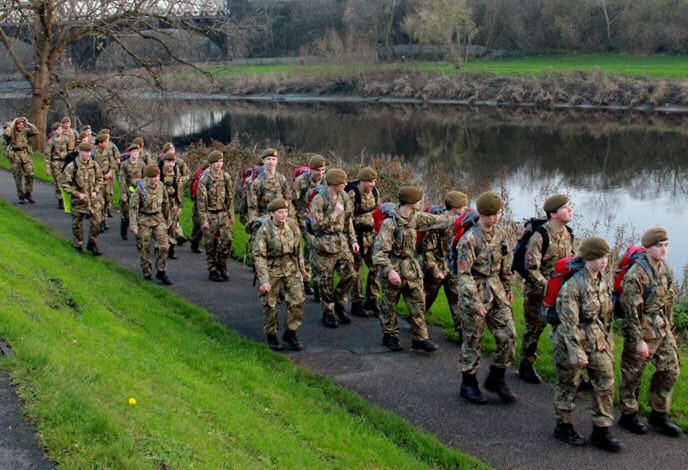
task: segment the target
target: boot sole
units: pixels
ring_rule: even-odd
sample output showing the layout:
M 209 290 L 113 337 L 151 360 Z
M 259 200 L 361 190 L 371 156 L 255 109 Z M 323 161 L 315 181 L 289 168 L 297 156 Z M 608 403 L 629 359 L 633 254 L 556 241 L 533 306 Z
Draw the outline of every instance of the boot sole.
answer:
M 461 398 L 462 398 L 472 404 L 481 405 L 485 405 L 488 403 L 487 399 L 479 400 L 473 399 L 468 397 L 461 392 L 460 394 Z
M 487 384 L 484 384 L 484 389 L 491 393 L 497 394 L 500 399 L 501 400 L 506 403 L 512 403 L 516 401 L 518 397 L 514 396 L 512 397 L 508 396 L 505 396 L 500 394 L 496 391 L 496 387 L 490 387 L 489 388 Z
M 582 447 L 586 445 L 586 441 L 583 439 L 584 440 L 579 440 L 573 441 L 566 438 L 565 437 L 554 434 L 554 437 L 563 442 L 569 445 L 573 446 Z
M 620 452 L 623 449 L 620 447 L 609 447 L 609 446 L 594 442 L 595 441 L 590 441 L 592 445 L 600 449 L 607 451 L 607 452 L 616 453 Z

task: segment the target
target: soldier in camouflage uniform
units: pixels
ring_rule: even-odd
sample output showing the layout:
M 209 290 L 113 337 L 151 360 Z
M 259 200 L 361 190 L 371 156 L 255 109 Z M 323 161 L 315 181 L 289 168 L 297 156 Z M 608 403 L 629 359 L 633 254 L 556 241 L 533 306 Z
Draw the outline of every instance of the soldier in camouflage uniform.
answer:
M 188 183 L 190 176 L 190 171 L 184 160 L 177 156 L 175 147 L 170 141 L 163 145 L 163 154 L 173 154 L 175 164 L 181 177 L 182 187 L 184 187 Z M 178 219 L 174 229 L 174 237 L 178 246 L 182 246 L 187 240 L 183 233 L 183 230 Z
M 357 253 L 359 249 L 352 221 L 352 205 L 343 190 L 346 183 L 347 174 L 342 169 L 330 169 L 326 175 L 327 188 L 321 187 L 320 191 L 312 200 L 310 210 L 311 225 L 313 233 L 313 267 L 318 286 L 323 314 L 322 321 L 325 326 L 335 329 L 338 325 L 336 314 L 340 323 L 347 324 L 351 321 L 344 308 L 355 277 L 352 252 Z M 334 277 L 336 271 L 340 275 L 339 283 L 334 288 Z
M 78 137 L 78 133 L 75 129 L 71 127 L 71 121 L 69 117 L 65 115 L 61 121 L 63 130 L 62 133 L 67 139 L 67 149 L 69 153 L 74 150 L 77 144 Z
M 301 251 L 299 230 L 295 225 L 286 223 L 289 213 L 289 203 L 281 198 L 276 198 L 268 205 L 269 217 L 263 217 L 253 237 L 252 251 L 255 265 L 259 297 L 263 305 L 264 315 L 264 329 L 269 347 L 278 351 L 283 349 L 278 340 L 278 301 L 280 285 L 284 288 L 286 305 L 286 328 L 283 339 L 293 350 L 299 350 L 303 348 L 296 336 L 296 331 L 302 322 L 304 297 L 302 278 L 305 274 L 304 260 Z
M 461 327 L 458 309 L 459 296 L 458 287 L 458 277 L 452 273 L 447 262 L 449 246 L 454 235 L 453 226 L 442 230 L 433 230 L 425 233 L 420 249 L 422 260 L 422 268 L 424 275 L 424 284 L 426 312 L 430 310 L 439 292 L 440 288 L 444 287 L 446 297 L 455 327 L 455 331 L 461 334 Z M 468 204 L 468 198 L 463 192 L 453 191 L 447 194 L 445 198 L 446 213 L 450 214 L 456 217 L 460 217 L 466 212 Z
M 546 325 L 539 314 L 542 303 L 542 295 L 546 283 L 554 271 L 555 263 L 560 259 L 571 256 L 574 252 L 572 231 L 566 226 L 573 218 L 573 211 L 566 195 L 553 195 L 546 200 L 543 209 L 547 215 L 548 221 L 534 231 L 526 246 L 524 265 L 528 275 L 525 280 L 524 293 L 524 312 L 525 328 L 522 343 L 519 371 L 520 378 L 528 383 L 538 384 L 542 381 L 534 367 L 537 356 L 538 341 Z M 545 237 L 547 237 L 547 247 L 545 247 Z
M 99 165 L 91 159 L 92 144 L 83 141 L 78 147 L 79 153 L 78 157 L 64 168 L 61 178 L 62 188 L 71 195 L 71 203 L 72 225 L 76 253 L 82 253 L 83 235 L 83 218 L 90 218 L 90 228 L 87 248 L 95 257 L 101 254 L 97 246 L 97 239 L 99 232 L 100 217 L 102 212 L 100 205 L 103 179 Z
M 233 189 L 231 179 L 228 173 L 223 170 L 223 154 L 219 151 L 212 151 L 207 158 L 210 168 L 201 175 L 197 190 L 197 201 L 198 211 L 204 236 L 209 279 L 216 282 L 228 281 L 227 264 L 231 251 L 233 237 L 232 228 L 234 224 L 233 203 Z
M 180 168 L 176 163 L 174 154 L 171 152 L 167 152 L 159 164 L 160 174 L 160 179 L 167 191 L 170 207 L 168 224 L 169 242 L 169 251 L 168 255 L 170 259 L 177 259 L 175 252 L 175 246 L 177 243 L 177 225 L 182 212 L 183 198 L 183 181 Z
M 325 159 L 321 155 L 315 154 L 309 159 L 309 166 L 310 170 L 298 176 L 293 183 L 292 200 L 292 205 L 295 209 L 297 223 L 304 241 L 303 248 L 303 255 L 306 264 L 305 267 L 307 275 L 304 278 L 304 291 L 306 295 L 313 295 L 314 293 L 310 286 L 309 280 L 313 280 L 317 290 L 317 282 L 312 277 L 311 259 L 313 250 L 312 245 L 312 236 L 306 229 L 306 222 L 309 210 L 310 197 L 314 192 L 318 185 L 326 185 L 325 179 L 326 165 Z
M 159 168 L 154 165 L 148 165 L 145 171 L 145 178 L 139 181 L 130 202 L 130 213 L 131 231 L 138 238 L 140 245 L 139 249 L 142 273 L 146 280 L 152 280 L 152 267 L 150 259 L 150 249 L 151 239 L 155 241 L 156 271 L 156 277 L 163 285 L 172 285 L 166 273 L 168 242 L 168 227 L 167 223 L 170 207 L 167 190 L 159 180 Z
M 348 193 L 348 197 L 353 208 L 353 224 L 360 250 L 354 257 L 354 266 L 356 277 L 353 284 L 351 314 L 358 316 L 379 316 L 379 310 L 377 304 L 380 289 L 377 279 L 377 269 L 373 262 L 373 252 L 375 235 L 374 224 L 372 213 L 380 202 L 379 194 L 375 186 L 378 174 L 373 168 L 365 167 L 360 170 L 357 176 L 358 180 Z M 365 299 L 362 291 L 363 265 L 364 261 L 369 268 L 366 284 Z
M 430 352 L 437 350 L 437 345 L 429 339 L 425 318 L 425 299 L 422 281 L 422 270 L 416 255 L 416 231 L 439 230 L 451 227 L 454 222 L 454 217 L 449 215 L 438 216 L 420 211 L 422 200 L 422 191 L 408 185 L 400 189 L 398 195 L 400 205 L 383 221 L 374 245 L 373 262 L 378 271 L 378 280 L 382 293 L 382 303 L 379 316 L 383 335 L 382 343 L 392 351 L 402 350 L 399 340 L 399 329 L 397 321 L 396 310 L 399 299 L 402 295 L 408 308 L 412 332 L 412 348 Z
M 621 449 L 620 443 L 612 437 L 610 430 L 613 420 L 614 374 L 613 340 L 610 330 L 613 314 L 610 286 L 605 278 L 604 271 L 608 262 L 609 246 L 602 238 L 592 237 L 581 242 L 580 253 L 584 266 L 563 283 L 556 299 L 556 309 L 560 323 L 556 326 L 553 336 L 555 347 L 555 364 L 558 380 L 556 385 L 554 402 L 557 425 L 554 433 L 555 437 L 571 445 L 584 445 L 585 439 L 573 429 L 572 422 L 576 396 L 583 373 L 586 368 L 593 385 L 594 393 L 592 408 L 593 431 L 590 442 L 605 450 L 616 452 Z
M 114 179 L 116 178 L 117 164 L 113 151 L 109 143 L 109 136 L 106 134 L 99 134 L 96 138 L 97 144 L 93 153 L 93 158 L 100 167 L 104 182 L 101 192 L 102 201 L 101 206 L 102 213 L 100 217 L 101 225 L 100 227 L 101 233 L 109 228 L 106 222 L 114 191 Z
M 129 154 L 129 158 L 123 162 L 118 173 L 119 178 L 120 194 L 121 216 L 120 235 L 123 240 L 127 240 L 130 221 L 129 216 L 129 201 L 139 183 L 144 177 L 146 166 L 140 156 L 141 150 L 137 144 L 131 144 L 128 149 Z
M 96 142 L 95 138 L 92 133 L 91 126 L 86 124 L 79 135 L 79 138 L 80 142 L 88 142 L 95 146 Z
M 35 125 L 30 123 L 24 116 L 13 120 L 10 126 L 5 129 L 4 135 L 8 143 L 6 150 L 7 155 L 11 162 L 11 171 L 14 177 L 20 204 L 23 204 L 25 199 L 31 203 L 35 202 L 32 196 L 34 180 L 34 171 L 29 138 L 38 135 L 39 131 Z
M 263 162 L 263 168 L 258 177 L 253 180 L 247 194 L 247 203 L 248 207 L 247 214 L 248 223 L 247 228 L 252 232 L 252 225 L 256 218 L 267 215 L 267 206 L 274 199 L 278 197 L 282 198 L 286 200 L 291 200 L 291 191 L 287 181 L 286 177 L 277 171 L 277 164 L 279 159 L 279 155 L 276 149 L 268 148 L 262 153 L 261 158 Z M 293 208 L 290 208 L 290 216 L 294 215 Z
M 515 351 L 515 329 L 511 304 L 513 297 L 511 286 L 511 252 L 505 240 L 502 228 L 498 226 L 502 213 L 503 203 L 499 195 L 493 192 L 485 192 L 478 198 L 476 205 L 480 220 L 462 236 L 457 247 L 457 264 L 459 281 L 459 307 L 463 338 L 461 349 L 459 366 L 463 376 L 463 380 L 460 393 L 463 398 L 472 403 L 483 404 L 487 402 L 479 388 L 476 376 L 479 368 L 480 351 L 484 328 L 488 327 L 495 339 L 496 349 L 490 371 L 484 385 L 487 390 L 497 394 L 503 402 L 512 402 L 517 399 L 505 382 L 505 371 L 512 363 Z
M 144 147 L 144 141 L 142 137 L 136 137 L 132 142 L 133 144 L 137 144 L 141 149 L 140 159 L 147 165 L 154 164 L 159 164 L 155 155 L 154 155 Z
M 193 202 L 192 217 L 192 229 L 190 241 L 191 241 L 191 251 L 198 254 L 201 253 L 199 246 L 203 237 L 202 222 L 198 210 L 197 192 L 196 197 Z M 201 170 L 201 174 L 209 167 L 209 163 L 206 159 L 200 163 L 199 170 Z M 200 175 L 196 176 L 200 179 Z
M 63 133 L 63 129 L 61 123 L 57 122 L 52 125 L 52 134 L 47 140 L 44 153 L 45 167 L 46 174 L 53 177 L 56 190 L 56 195 L 58 202 L 58 209 L 64 209 L 60 181 L 60 177 L 66 156 L 68 152 L 68 139 Z
M 666 262 L 669 247 L 668 234 L 663 228 L 651 228 L 642 236 L 642 244 L 646 251 L 624 276 L 621 286 L 620 305 L 625 313 L 623 323 L 624 346 L 621 361 L 622 382 L 620 388 L 620 398 L 622 414 L 619 424 L 633 433 L 640 434 L 647 432 L 647 427 L 637 416 L 639 409 L 637 400 L 643 372 L 651 360 L 656 369 L 650 383 L 649 399 L 652 410 L 648 423 L 666 435 L 678 438 L 682 429 L 668 419 L 672 389 L 678 378 L 680 371 L 676 340 L 673 331 L 673 304 L 678 292 L 673 281 L 673 272 Z

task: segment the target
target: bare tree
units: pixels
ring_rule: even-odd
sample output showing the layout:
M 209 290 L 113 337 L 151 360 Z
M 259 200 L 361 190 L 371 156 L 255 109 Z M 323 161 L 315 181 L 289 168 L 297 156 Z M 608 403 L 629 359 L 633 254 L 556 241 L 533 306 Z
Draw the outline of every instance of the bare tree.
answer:
M 631 4 L 631 0 L 598 0 L 600 3 L 605 21 L 606 31 L 607 45 L 610 50 L 613 46 L 612 35 L 612 28 L 617 21 L 624 15 Z
M 446 51 L 457 68 L 461 68 L 466 63 L 468 55 L 467 51 L 472 39 L 477 33 L 477 28 L 471 17 L 471 12 L 466 0 L 417 0 L 415 11 L 405 17 L 403 26 L 406 31 L 421 43 L 432 44 L 442 47 Z

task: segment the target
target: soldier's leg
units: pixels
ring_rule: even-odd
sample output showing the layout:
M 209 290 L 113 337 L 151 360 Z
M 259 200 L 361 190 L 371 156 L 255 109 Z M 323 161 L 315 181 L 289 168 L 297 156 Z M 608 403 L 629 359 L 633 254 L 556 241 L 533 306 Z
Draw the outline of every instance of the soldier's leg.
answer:
M 324 315 L 334 315 L 334 304 L 335 300 L 334 289 L 334 275 L 337 259 L 339 255 L 332 255 L 320 253 L 315 253 L 313 267 L 317 279 L 320 296 L 322 310 Z
M 621 383 L 619 389 L 620 403 L 623 413 L 630 414 L 636 414 L 639 410 L 637 399 L 642 378 L 645 369 L 649 361 L 642 358 L 635 350 L 635 344 L 628 344 L 625 340 L 621 357 Z
M 298 275 L 294 275 L 282 279 L 285 293 L 286 309 L 286 317 L 285 321 L 286 329 L 295 331 L 301 326 L 303 315 L 303 305 L 305 301 L 302 278 Z
M 191 236 L 191 242 L 192 246 L 198 246 L 200 243 L 203 236 L 203 231 L 202 233 L 200 214 L 199 216 L 197 205 L 198 204 L 194 203 L 192 216 L 192 220 L 193 224 Z
M 74 243 L 75 247 L 80 248 L 83 244 L 83 224 L 84 214 L 81 213 L 74 210 L 72 210 L 72 228 Z
M 593 351 L 589 356 L 589 363 L 587 367 L 589 377 L 593 385 L 595 393 L 592 404 L 592 421 L 595 426 L 606 428 L 612 426 L 614 418 L 613 415 L 614 385 L 614 359 L 611 352 L 605 351 Z
M 306 265 L 306 270 L 309 275 L 308 279 L 316 286 L 318 285 L 317 275 L 317 271 L 314 266 L 316 250 L 314 248 L 314 243 L 313 236 L 304 230 L 302 233 L 304 236 L 305 243 L 304 244 L 304 261 Z
M 94 210 L 90 217 L 89 239 L 89 243 L 95 244 L 97 243 L 97 239 L 100 233 L 100 224 L 101 220 L 100 215 L 100 210 Z
M 223 214 L 219 217 L 218 230 L 218 242 L 216 259 L 218 267 L 222 269 L 226 269 L 228 260 L 231 252 L 233 237 L 232 229 L 230 224 L 229 217 Z
M 656 368 L 656 372 L 653 374 L 650 385 L 650 404 L 653 410 L 660 413 L 668 413 L 671 405 L 671 396 L 673 388 L 679 376 L 680 371 L 680 367 L 675 338 L 671 332 L 667 332 L 666 336 L 658 341 L 654 355 L 652 349 L 656 345 L 651 345 L 651 349 L 652 361 Z
M 521 360 L 529 362 L 531 364 L 535 362 L 537 358 L 537 350 L 539 338 L 547 325 L 540 318 L 539 312 L 542 300 L 542 295 L 541 290 L 527 283 L 524 290 L 524 318 L 525 326 L 522 343 L 521 354 Z
M 415 341 L 426 341 L 429 337 L 425 317 L 425 308 L 426 302 L 421 279 L 405 283 L 406 284 L 402 289 L 402 293 L 406 304 L 409 310 L 410 323 L 412 328 L 412 339 Z
M 363 264 L 364 260 L 361 252 L 354 254 L 354 279 L 352 284 L 351 297 L 352 303 L 359 303 L 363 301 L 362 283 L 363 271 Z
M 161 223 L 152 228 L 152 237 L 155 241 L 156 261 L 156 268 L 157 272 L 166 272 L 169 245 L 168 244 L 168 240 L 165 223 Z
M 554 387 L 554 405 L 556 418 L 558 424 L 572 424 L 572 416 L 576 407 L 575 400 L 583 372 L 576 364 L 570 364 L 568 356 L 568 352 L 563 342 L 555 344 L 555 367 L 557 375 L 557 382 Z
M 459 301 L 458 278 L 450 273 L 443 283 L 446 297 L 448 302 L 451 315 L 454 323 L 455 331 L 461 332 L 461 323 L 458 305 Z
M 217 271 L 218 267 L 217 266 L 216 253 L 219 242 L 218 235 L 218 226 L 216 218 L 212 215 L 209 218 L 209 229 L 204 230 L 206 259 L 208 272 Z
M 128 236 L 129 220 L 129 208 L 128 199 L 126 200 L 120 200 L 121 220 L 120 232 L 123 239 Z
M 59 202 L 62 200 L 62 195 L 60 179 L 60 175 L 62 166 L 60 161 L 51 161 L 50 166 L 51 174 L 54 180 L 56 192 L 56 196 Z
M 264 330 L 264 335 L 276 335 L 278 332 L 278 313 L 277 306 L 279 293 L 280 277 L 270 277 L 271 290 L 267 293 L 263 293 L 259 292 L 259 297 L 263 306 Z
M 33 161 L 28 153 L 26 156 L 22 158 L 22 169 L 24 176 L 25 183 L 24 187 L 25 193 L 33 193 L 34 185 L 34 174 Z
M 138 232 L 139 236 L 138 236 L 140 243 L 140 262 L 142 273 L 145 277 L 152 276 L 152 266 L 150 258 L 151 256 L 150 252 L 152 233 L 153 235 L 153 227 L 145 226 L 139 226 Z
M 441 282 L 437 282 L 431 272 L 425 272 L 423 280 L 423 288 L 425 295 L 425 308 L 426 312 L 429 312 L 438 294 L 442 284 Z
M 515 353 L 515 338 L 516 332 L 512 312 L 510 306 L 504 307 L 500 307 L 495 305 L 489 309 L 486 318 L 487 325 L 495 339 L 496 345 L 496 349 L 493 355 L 493 363 L 495 367 L 502 368 L 508 368 L 512 364 Z
M 401 293 L 401 288 L 392 285 L 388 280 L 380 279 L 382 299 L 379 318 L 383 335 L 387 335 L 395 337 L 399 336 L 399 330 L 396 313 L 396 309 Z
M 485 324 L 485 318 L 464 308 L 460 308 L 463 339 L 460 352 L 459 365 L 460 372 L 475 375 L 479 368 L 480 350 Z
M 344 255 L 339 258 L 336 264 L 336 270 L 339 275 L 339 281 L 337 284 L 334 294 L 334 301 L 340 305 L 344 305 L 347 303 L 356 275 L 354 268 L 353 259 L 352 255 Z
M 12 160 L 11 165 L 11 172 L 14 178 L 18 196 L 21 201 L 23 201 L 25 196 L 23 177 L 23 170 L 20 156 L 15 155 Z
M 378 281 L 378 269 L 374 264 L 372 259 L 373 255 L 373 244 L 365 246 L 364 257 L 365 263 L 368 268 L 368 274 L 366 284 L 366 302 L 374 304 L 377 303 L 380 291 L 380 287 Z

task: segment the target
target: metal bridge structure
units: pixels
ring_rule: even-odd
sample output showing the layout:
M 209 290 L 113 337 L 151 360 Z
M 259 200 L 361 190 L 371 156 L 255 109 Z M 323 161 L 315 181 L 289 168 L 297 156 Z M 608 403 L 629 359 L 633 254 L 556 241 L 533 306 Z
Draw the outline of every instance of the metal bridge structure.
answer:
M 137 19 L 157 30 L 172 28 L 200 31 L 221 50 L 223 59 L 228 57 L 230 50 L 227 34 L 220 28 L 210 28 L 209 26 L 225 21 L 230 17 L 230 4 L 234 0 L 55 0 L 55 28 L 62 29 L 83 26 L 110 19 L 126 18 Z M 0 7 L 0 26 L 7 36 L 33 45 L 35 39 L 34 32 L 35 11 L 28 5 L 35 4 L 36 0 L 1 0 L 14 4 L 9 7 Z M 93 34 L 73 42 L 67 48 L 72 62 L 79 70 L 90 71 L 95 69 L 97 60 L 102 51 L 113 41 L 106 35 L 100 34 L 95 27 Z M 115 27 L 113 29 L 125 33 L 124 29 Z

